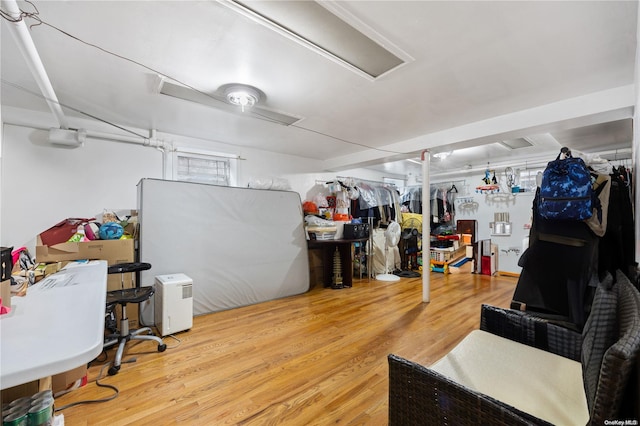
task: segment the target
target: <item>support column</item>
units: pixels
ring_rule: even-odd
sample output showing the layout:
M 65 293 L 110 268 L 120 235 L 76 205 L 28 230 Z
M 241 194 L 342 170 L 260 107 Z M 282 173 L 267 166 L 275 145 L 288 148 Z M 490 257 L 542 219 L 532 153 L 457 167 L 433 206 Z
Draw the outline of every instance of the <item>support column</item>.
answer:
M 422 294 L 423 302 L 430 302 L 430 233 L 431 217 L 430 194 L 430 154 L 428 150 L 424 150 L 421 154 L 422 168 Z
M 634 93 L 633 132 L 632 155 L 632 165 L 634 174 L 633 179 L 633 209 L 635 245 L 635 261 L 640 263 L 640 223 L 638 215 L 638 206 L 640 206 L 640 194 L 637 183 L 637 166 L 640 165 L 640 113 L 639 109 L 640 101 L 640 27 L 638 25 L 636 39 L 637 39 L 635 60 L 634 81 L 635 82 Z M 637 22 L 640 22 L 640 6 L 638 12 Z

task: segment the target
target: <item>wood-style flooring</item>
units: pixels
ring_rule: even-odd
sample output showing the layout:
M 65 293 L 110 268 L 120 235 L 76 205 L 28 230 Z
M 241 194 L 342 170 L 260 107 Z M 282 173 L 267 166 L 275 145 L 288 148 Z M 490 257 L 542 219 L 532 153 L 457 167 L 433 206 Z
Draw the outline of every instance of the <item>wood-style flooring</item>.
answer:
M 305 294 L 196 317 L 191 330 L 163 339 L 169 348 L 164 353 L 158 353 L 154 342 L 137 342 L 128 345 L 123 359 L 136 361 L 124 363 L 118 375 L 108 376 L 101 360 L 94 362 L 89 369 L 89 384 L 56 399 L 57 408 L 79 401 L 109 397 L 115 391 L 96 386 L 95 379 L 101 375 L 100 382 L 118 387 L 119 396 L 107 402 L 76 405 L 57 412 L 64 415 L 65 425 L 325 425 L 387 425 L 388 376 L 387 355 L 392 353 L 429 365 L 448 351 L 471 330 L 479 327 L 481 303 L 508 307 L 518 279 L 513 277 L 460 274 L 442 274 L 433 272 L 431 276 L 430 303 L 422 302 L 422 278 L 406 279 L 396 282 L 356 279 L 352 288 L 336 290 L 316 286 Z M 108 350 L 109 360 L 116 350 Z

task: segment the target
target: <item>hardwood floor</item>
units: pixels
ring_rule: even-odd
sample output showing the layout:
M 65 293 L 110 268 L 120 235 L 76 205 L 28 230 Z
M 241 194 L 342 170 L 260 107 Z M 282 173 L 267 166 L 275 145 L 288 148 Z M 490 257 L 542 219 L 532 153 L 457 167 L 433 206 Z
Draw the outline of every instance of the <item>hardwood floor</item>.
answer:
M 216 313 L 195 317 L 192 330 L 176 335 L 180 341 L 164 337 L 169 348 L 163 353 L 158 353 L 154 342 L 141 342 L 128 345 L 123 360 L 136 359 L 134 363 L 124 363 L 118 375 L 105 377 L 104 361 L 93 363 L 89 370 L 89 384 L 56 399 L 57 408 L 77 401 L 105 398 L 115 391 L 96 386 L 95 379 L 102 373 L 101 383 L 115 385 L 120 394 L 110 402 L 76 405 L 57 412 L 64 415 L 66 425 L 164 425 L 175 424 L 212 425 L 326 425 L 330 424 L 371 425 L 387 425 L 388 371 L 386 356 L 392 353 L 429 365 L 449 350 L 471 330 L 479 327 L 480 307 L 482 303 L 508 307 L 517 281 L 514 277 L 495 277 L 467 274 L 447 274 L 431 273 L 431 303 L 422 303 L 422 279 L 404 279 L 394 283 L 372 280 L 355 280 L 352 288 L 337 290 L 315 287 L 305 294 Z

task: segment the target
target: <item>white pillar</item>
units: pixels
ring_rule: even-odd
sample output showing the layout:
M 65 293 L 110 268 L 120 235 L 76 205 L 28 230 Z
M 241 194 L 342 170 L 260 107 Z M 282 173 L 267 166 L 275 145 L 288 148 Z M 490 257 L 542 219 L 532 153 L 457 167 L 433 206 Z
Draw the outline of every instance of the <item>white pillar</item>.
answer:
M 638 206 L 640 206 L 640 192 L 637 183 L 637 165 L 640 165 L 640 110 L 639 112 L 640 99 L 640 26 L 637 26 L 637 31 L 636 40 L 637 38 L 634 76 L 635 85 L 634 89 L 635 101 L 633 117 L 633 124 L 632 165 L 634 174 L 633 185 L 634 204 L 633 209 L 634 214 L 635 256 L 635 261 L 639 263 L 640 255 L 640 226 L 638 212 Z M 640 6 L 638 12 L 637 22 L 640 22 Z
M 422 288 L 423 302 L 430 302 L 430 235 L 431 217 L 430 194 L 430 155 L 428 149 L 421 152 L 422 170 Z

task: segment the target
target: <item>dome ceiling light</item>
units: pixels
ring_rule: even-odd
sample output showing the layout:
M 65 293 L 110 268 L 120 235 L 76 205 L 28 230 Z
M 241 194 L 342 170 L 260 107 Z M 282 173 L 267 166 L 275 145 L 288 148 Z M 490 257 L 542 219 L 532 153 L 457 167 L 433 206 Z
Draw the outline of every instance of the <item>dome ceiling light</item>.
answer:
M 224 92 L 225 98 L 230 104 L 241 107 L 242 112 L 244 112 L 246 108 L 250 108 L 260 101 L 260 94 L 259 90 L 251 86 L 238 84 L 234 84 L 227 87 Z
M 159 93 L 163 95 L 196 103 L 204 106 L 237 114 L 242 114 L 246 116 L 287 126 L 289 126 L 303 119 L 303 117 L 269 108 L 265 105 L 268 99 L 265 93 L 253 86 L 249 86 L 238 83 L 230 83 L 220 86 L 213 92 L 204 93 L 185 86 L 167 81 L 164 77 L 159 77 L 158 81 Z M 233 103 L 227 99 L 227 93 L 233 92 L 232 87 L 239 87 L 250 87 L 253 91 L 259 93 L 253 106 L 242 113 L 239 97 L 237 103 Z M 250 101 L 246 98 L 248 107 Z

